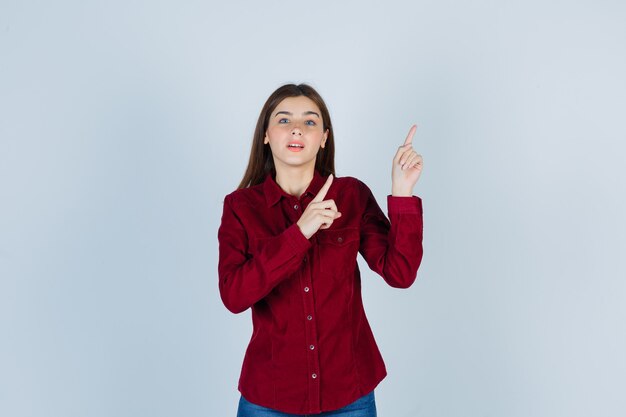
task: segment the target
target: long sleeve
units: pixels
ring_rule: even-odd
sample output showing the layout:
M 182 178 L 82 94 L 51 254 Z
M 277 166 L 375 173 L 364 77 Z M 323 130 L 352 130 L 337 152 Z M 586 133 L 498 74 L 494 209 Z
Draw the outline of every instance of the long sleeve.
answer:
M 246 230 L 241 219 L 237 214 L 230 194 L 224 201 L 224 208 L 220 226 L 218 231 L 219 251 L 218 271 L 220 295 L 225 306 L 233 313 L 241 313 L 263 298 L 277 285 L 296 271 L 301 264 L 302 260 L 311 244 L 301 232 L 296 224 L 291 225 L 278 235 L 267 239 L 263 239 L 262 244 L 251 255 L 249 236 L 254 234 L 254 230 Z
M 416 278 L 423 254 L 422 240 L 423 234 L 422 203 L 420 197 L 395 197 L 390 195 L 387 197 L 389 220 L 385 217 L 370 190 L 365 184 L 359 182 L 360 192 L 360 201 L 365 207 L 361 222 L 360 252 L 372 270 L 382 276 L 390 286 L 400 288 L 407 288 L 412 285 Z

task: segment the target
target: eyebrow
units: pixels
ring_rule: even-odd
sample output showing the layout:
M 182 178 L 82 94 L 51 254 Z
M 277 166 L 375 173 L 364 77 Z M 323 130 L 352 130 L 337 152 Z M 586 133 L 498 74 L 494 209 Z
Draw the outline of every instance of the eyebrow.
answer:
M 290 112 L 286 111 L 278 111 L 275 115 L 274 117 L 278 116 L 280 114 L 284 114 L 290 116 L 294 115 Z M 307 111 L 302 114 L 304 115 L 314 115 L 320 118 L 319 114 L 317 112 L 311 111 Z

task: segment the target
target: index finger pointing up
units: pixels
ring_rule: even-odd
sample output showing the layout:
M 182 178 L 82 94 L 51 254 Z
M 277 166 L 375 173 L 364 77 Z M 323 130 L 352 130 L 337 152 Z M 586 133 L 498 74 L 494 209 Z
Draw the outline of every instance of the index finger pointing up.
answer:
M 403 145 L 402 146 L 410 145 L 412 142 L 413 137 L 417 129 L 417 125 L 412 125 L 412 126 L 407 136 Z
M 327 179 L 326 181 L 317 194 L 313 199 L 312 202 L 319 202 L 323 201 L 332 183 L 333 179 L 333 175 L 331 174 L 330 174 Z

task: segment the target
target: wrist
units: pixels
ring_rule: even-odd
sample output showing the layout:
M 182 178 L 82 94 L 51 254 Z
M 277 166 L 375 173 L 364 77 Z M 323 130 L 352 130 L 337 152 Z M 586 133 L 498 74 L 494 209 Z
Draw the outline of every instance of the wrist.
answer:
M 411 197 L 413 194 L 412 189 L 400 189 L 394 188 L 392 187 L 391 195 L 395 197 Z
M 307 240 L 310 239 L 311 236 L 308 236 L 300 225 L 299 223 L 296 223 L 297 226 L 300 231 L 300 232 Z

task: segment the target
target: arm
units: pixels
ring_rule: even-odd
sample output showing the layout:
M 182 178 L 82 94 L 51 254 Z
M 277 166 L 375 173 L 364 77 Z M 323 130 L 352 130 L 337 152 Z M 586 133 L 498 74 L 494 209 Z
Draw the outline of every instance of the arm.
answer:
M 359 182 L 359 200 L 365 207 L 361 222 L 360 252 L 372 270 L 382 276 L 390 286 L 398 288 L 407 288 L 412 285 L 415 280 L 423 256 L 422 239 L 423 234 L 422 211 L 422 200 L 418 197 L 396 197 L 391 195 L 387 196 L 389 220 L 385 217 L 370 190 L 365 184 Z
M 302 259 L 311 245 L 301 232 L 296 224 L 291 225 L 280 234 L 268 239 L 260 250 L 253 257 L 248 252 L 248 234 L 241 220 L 237 215 L 234 209 L 231 196 L 227 196 L 224 201 L 224 208 L 221 224 L 218 231 L 219 251 L 218 269 L 220 294 L 223 302 L 227 309 L 234 313 L 242 312 L 267 295 L 274 287 L 294 273 L 301 265 Z

